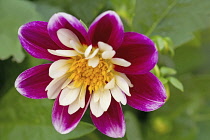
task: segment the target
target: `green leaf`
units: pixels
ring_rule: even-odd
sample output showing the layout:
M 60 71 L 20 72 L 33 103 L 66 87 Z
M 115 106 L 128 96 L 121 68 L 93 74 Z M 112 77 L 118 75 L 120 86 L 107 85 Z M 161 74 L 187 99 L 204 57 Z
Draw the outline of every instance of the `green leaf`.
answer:
M 184 88 L 182 84 L 177 78 L 173 77 L 169 77 L 167 78 L 172 85 L 178 89 L 183 92 L 184 90 Z
M 69 4 L 67 8 L 66 6 L 66 11 L 67 9 L 69 13 L 75 16 L 79 19 L 80 19 L 85 22 L 88 27 L 92 22 L 96 16 L 101 13 L 101 11 L 105 6 L 107 2 L 106 0 L 90 0 L 92 1 L 84 0 L 78 0 L 76 1 L 69 1 Z
M 157 78 L 163 83 L 161 84 L 165 84 L 168 83 L 168 79 L 161 77 Z
M 138 0 L 136 4 L 136 8 L 134 20 L 133 22 L 134 30 L 135 31 L 148 35 L 148 36 L 153 35 L 158 35 L 170 37 L 174 43 L 175 47 L 176 47 L 194 38 L 193 32 L 202 29 L 209 27 L 210 18 L 209 20 L 210 8 L 210 1 L 208 0 L 202 0 L 202 2 L 199 0 L 156 0 L 155 2 L 151 0 Z
M 1 16 L 0 29 L 0 43 L 1 41 L 0 50 L 0 60 L 4 60 L 7 59 L 12 56 L 14 61 L 18 62 L 22 62 L 24 58 L 24 53 L 22 52 L 22 48 L 18 40 L 18 28 L 22 25 L 28 22 L 35 20 L 40 20 L 40 15 L 36 12 L 35 8 L 35 4 L 34 6 L 33 3 L 21 0 L 0 0 L 0 12 Z
M 20 95 L 16 90 L 15 88 L 11 88 L 8 93 L 3 96 L 0 101 L 0 131 L 1 139 L 8 140 L 13 140 L 14 138 L 17 140 L 39 140 L 37 139 L 44 140 L 63 140 L 77 138 L 87 134 L 93 131 L 96 128 L 91 124 L 80 122 L 80 123 L 76 129 L 70 133 L 65 135 L 63 135 L 55 131 L 51 122 L 51 109 L 54 101 L 47 99 L 36 100 L 30 99 Z
M 127 111 L 126 113 L 125 111 L 126 128 L 126 136 L 128 140 L 142 140 L 141 128 L 139 127 L 141 126 L 140 123 L 135 115 L 136 114 L 134 114 L 131 112 Z
M 160 68 L 160 71 L 163 76 L 170 75 L 175 75 L 177 73 L 175 69 L 167 67 L 164 67 L 164 66 Z
M 41 15 L 44 20 L 48 22 L 52 15 L 56 13 L 64 11 L 62 8 L 56 5 L 57 6 L 50 5 L 41 1 L 39 2 L 40 1 L 36 2 L 35 0 L 34 4 L 36 5 L 36 9 L 39 14 Z
M 114 9 L 124 20 L 130 27 L 131 28 L 132 28 L 132 24 L 134 15 L 135 9 L 136 0 L 128 0 L 130 1 L 126 0 L 112 0 L 110 1 Z

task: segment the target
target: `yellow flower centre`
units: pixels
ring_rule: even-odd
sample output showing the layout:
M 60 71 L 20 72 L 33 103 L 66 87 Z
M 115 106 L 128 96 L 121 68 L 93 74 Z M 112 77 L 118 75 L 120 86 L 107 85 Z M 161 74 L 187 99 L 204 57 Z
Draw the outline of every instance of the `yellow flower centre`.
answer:
M 72 57 L 72 64 L 70 69 L 69 70 L 69 71 L 71 74 L 69 78 L 73 80 L 74 82 L 74 87 L 79 87 L 82 85 L 86 87 L 88 87 L 90 94 L 94 91 L 96 91 L 101 88 L 105 86 L 113 77 L 114 76 L 113 71 L 113 65 L 110 61 L 109 63 L 110 60 L 105 60 L 101 58 L 100 57 L 99 64 L 98 63 L 97 67 L 93 68 L 92 66 L 88 66 L 88 59 L 86 59 L 81 56 L 74 56 L 76 57 Z

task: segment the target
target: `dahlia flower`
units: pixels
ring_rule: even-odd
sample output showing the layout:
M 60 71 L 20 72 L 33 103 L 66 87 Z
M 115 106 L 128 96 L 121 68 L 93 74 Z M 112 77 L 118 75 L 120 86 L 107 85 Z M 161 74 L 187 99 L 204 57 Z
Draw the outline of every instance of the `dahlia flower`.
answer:
M 117 14 L 113 11 L 106 11 L 100 15 L 93 21 L 88 30 L 83 25 L 78 19 L 71 15 L 64 13 L 56 13 L 50 18 L 49 22 L 39 21 L 30 22 L 20 27 L 18 33 L 19 39 L 24 49 L 32 56 L 36 58 L 52 61 L 52 63 L 44 64 L 33 67 L 25 71 L 18 76 L 15 82 L 15 86 L 19 93 L 28 98 L 37 99 L 47 98 L 55 100 L 52 112 L 52 122 L 56 130 L 62 134 L 68 133 L 76 127 L 87 109 L 90 105 L 90 115 L 94 124 L 98 130 L 108 136 L 116 138 L 125 136 L 125 122 L 123 112 L 121 106 L 127 104 L 136 109 L 143 111 L 152 111 L 157 109 L 165 103 L 166 95 L 164 87 L 161 83 L 150 71 L 156 64 L 159 57 L 154 43 L 147 36 L 134 32 L 124 32 L 124 28 L 121 20 Z

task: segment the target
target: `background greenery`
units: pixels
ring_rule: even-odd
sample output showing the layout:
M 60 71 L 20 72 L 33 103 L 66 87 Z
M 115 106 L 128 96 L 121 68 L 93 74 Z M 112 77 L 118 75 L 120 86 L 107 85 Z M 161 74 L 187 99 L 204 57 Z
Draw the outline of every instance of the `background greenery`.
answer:
M 48 99 L 36 100 L 26 98 L 20 95 L 14 88 L 14 81 L 19 74 L 26 69 L 47 62 L 43 60 L 36 59 L 30 56 L 22 49 L 17 37 L 17 33 L 18 29 L 21 25 L 31 21 L 39 20 L 48 21 L 51 16 L 55 13 L 61 11 L 69 13 L 75 16 L 89 26 L 95 17 L 104 11 L 111 9 L 116 11 L 122 18 L 126 31 L 133 31 L 145 34 L 155 40 L 158 34 L 161 39 L 168 37 L 172 40 L 173 45 L 167 40 L 160 52 L 159 67 L 163 66 L 176 69 L 177 75 L 172 71 L 168 70 L 168 76 L 172 75 L 179 79 L 184 86 L 184 92 L 180 91 L 169 84 L 165 84 L 170 87 L 170 97 L 163 107 L 155 111 L 147 113 L 136 110 L 128 106 L 124 106 L 124 110 L 127 126 L 126 136 L 121 140 L 209 140 L 210 120 L 210 33 L 210 0 L 27 0 L 0 0 L 0 140 L 67 140 L 71 139 L 80 140 L 108 140 L 112 139 L 98 132 L 92 124 L 88 110 L 82 121 L 74 131 L 66 135 L 62 135 L 56 132 L 51 123 L 51 110 L 53 101 Z M 169 54 L 174 51 L 174 56 Z M 160 41 L 158 46 L 164 42 Z

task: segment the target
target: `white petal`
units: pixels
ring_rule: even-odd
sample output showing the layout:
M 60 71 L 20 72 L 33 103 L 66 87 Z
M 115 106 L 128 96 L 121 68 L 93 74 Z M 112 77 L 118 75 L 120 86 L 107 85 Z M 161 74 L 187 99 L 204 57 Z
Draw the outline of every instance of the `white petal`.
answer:
M 72 64 L 68 62 L 70 61 L 68 60 L 61 59 L 61 60 L 56 61 L 53 63 L 52 64 L 49 69 L 49 76 L 52 78 L 57 78 L 62 76 L 67 73 L 71 65 Z
M 120 58 L 112 58 L 111 60 L 113 64 L 119 65 L 120 66 L 127 67 L 131 65 L 132 64 L 124 59 Z
M 77 51 L 73 50 L 52 50 L 48 49 L 48 52 L 54 55 L 68 57 L 70 57 L 79 55 L 79 53 Z
M 99 90 L 95 91 L 94 90 L 92 97 L 94 101 L 94 102 L 98 102 L 98 101 L 100 97 L 101 91 Z
M 77 100 L 75 101 L 71 104 L 70 104 L 68 108 L 68 112 L 70 115 L 74 113 L 80 109 L 79 101 Z
M 79 97 L 79 104 L 81 108 L 84 108 L 85 106 L 85 100 L 86 90 L 86 86 L 83 85 L 80 91 L 79 95 L 78 99 Z
M 100 100 L 100 104 L 101 108 L 105 111 L 107 111 L 110 105 L 111 101 L 111 97 L 110 90 L 104 90 L 102 94 L 101 92 Z
M 72 47 L 73 49 L 74 47 L 74 50 L 81 54 L 84 54 L 83 46 L 82 45 L 78 43 L 73 40 L 70 40 L 70 44 Z
M 94 102 L 94 100 L 95 99 L 91 98 L 90 105 L 90 109 L 93 115 L 97 117 L 100 117 L 103 113 L 104 112 L 100 105 L 99 100 L 98 102 Z
M 94 49 L 94 52 L 87 57 L 85 58 L 88 59 L 95 57 L 99 50 L 98 47 L 95 51 Z
M 62 44 L 63 44 L 68 47 L 72 48 L 72 46 L 70 44 L 70 40 L 73 40 L 79 44 L 80 44 L 80 42 L 78 38 L 73 32 L 68 29 L 61 28 L 63 29 L 59 29 L 57 32 L 57 35 Z
M 67 78 L 67 79 L 63 84 L 61 88 L 62 89 L 63 89 L 69 85 L 69 83 L 73 80 L 69 78 Z
M 123 73 L 118 72 L 117 74 L 119 75 L 126 81 L 129 86 L 129 87 L 133 87 L 133 85 L 128 77 Z
M 88 46 L 88 47 L 85 51 L 85 57 L 88 57 L 92 49 L 92 45 Z
M 113 50 L 111 51 L 104 51 L 102 54 L 102 58 L 105 59 L 110 59 L 117 53 Z
M 61 88 L 63 84 L 66 80 L 68 77 L 67 76 L 69 75 L 64 75 L 64 76 L 57 78 L 51 81 L 50 83 L 46 88 L 47 91 L 48 89 L 47 94 L 49 99 L 55 99 L 58 95 L 62 89 Z
M 71 82 L 67 87 L 71 89 L 75 89 L 77 87 L 74 86 L 74 82 Z
M 117 75 L 115 75 L 116 81 L 116 83 L 123 92 L 125 92 L 126 95 L 131 96 L 130 92 L 129 91 L 129 87 L 127 82 L 121 77 Z
M 93 68 L 97 67 L 97 66 L 99 63 L 99 57 L 95 56 L 97 57 L 94 57 L 88 60 L 88 66 L 92 66 Z
M 98 42 L 98 46 L 101 52 L 102 51 L 109 51 L 113 50 L 112 46 L 110 46 L 110 45 L 103 42 L 98 41 L 100 42 Z
M 65 106 L 70 104 L 76 100 L 78 96 L 81 89 L 81 88 L 70 89 L 67 87 L 63 89 L 59 98 L 59 104 Z
M 116 86 L 115 87 L 111 89 L 111 93 L 114 99 L 118 102 L 121 102 L 124 106 L 127 102 L 127 99 L 124 93 L 122 93 L 122 91 L 118 88 L 120 87 Z
M 115 85 L 115 78 L 111 78 L 113 79 L 107 83 L 104 87 L 104 89 L 110 89 L 114 87 Z

